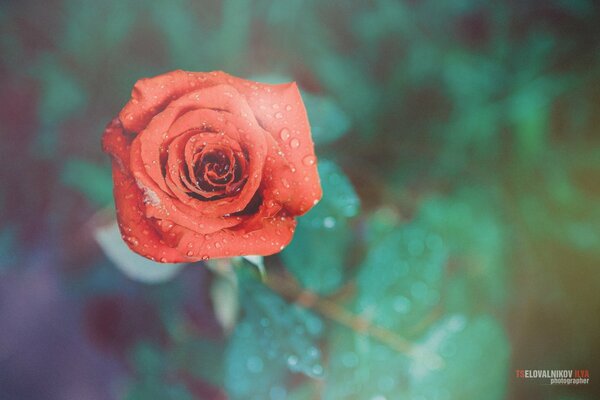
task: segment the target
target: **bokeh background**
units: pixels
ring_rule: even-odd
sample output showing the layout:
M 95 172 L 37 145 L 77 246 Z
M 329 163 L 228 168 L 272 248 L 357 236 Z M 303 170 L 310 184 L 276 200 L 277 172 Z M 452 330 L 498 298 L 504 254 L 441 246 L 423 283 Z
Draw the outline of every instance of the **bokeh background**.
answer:
M 594 0 L 460 1 L 405 0 L 339 1 L 295 0 L 155 1 L 125 0 L 25 0 L 0 2 L 0 393 L 2 399 L 460 399 L 595 399 L 600 395 L 594 380 L 600 371 L 600 19 Z M 99 149 L 103 127 L 123 106 L 136 79 L 180 68 L 195 71 L 223 70 L 238 76 L 270 82 L 296 80 L 303 91 L 313 130 L 325 195 L 323 201 L 301 220 L 294 241 L 282 254 L 265 259 L 270 284 L 262 284 L 249 264 L 236 269 L 237 276 L 217 274 L 201 263 L 187 266 L 165 283 L 146 284 L 121 273 L 119 257 L 107 257 L 95 238 L 100 220 L 110 214 L 112 185 L 108 157 Z M 592 383 L 584 386 L 551 386 L 515 378 L 515 369 L 589 369 Z

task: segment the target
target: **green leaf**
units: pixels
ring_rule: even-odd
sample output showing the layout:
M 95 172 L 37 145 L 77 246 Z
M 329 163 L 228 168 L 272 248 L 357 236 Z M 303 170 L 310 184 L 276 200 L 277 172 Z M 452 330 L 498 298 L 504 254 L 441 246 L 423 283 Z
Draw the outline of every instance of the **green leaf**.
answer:
M 253 278 L 246 276 L 251 273 L 244 269 L 241 274 L 241 303 L 244 309 L 244 315 L 232 334 L 225 355 L 225 387 L 231 399 L 263 399 L 272 397 L 285 398 L 285 389 L 283 385 L 289 372 L 303 373 L 308 376 L 317 377 L 322 375 L 321 353 L 316 343 L 322 332 L 322 321 L 308 311 L 287 303 Z
M 206 56 L 207 50 L 207 46 L 210 40 L 198 40 L 199 37 L 206 37 L 207 33 L 203 31 L 195 15 L 189 11 L 191 6 L 190 1 L 184 0 L 173 1 L 156 1 L 149 4 L 153 19 L 158 29 L 160 29 L 166 44 L 166 49 L 169 53 L 169 57 L 172 68 L 179 68 L 187 70 L 209 70 L 211 69 Z
M 136 15 L 135 8 L 135 1 L 124 0 L 120 1 L 107 1 L 100 3 L 90 0 L 66 0 L 64 5 L 65 11 L 64 24 L 59 41 L 61 49 L 66 53 L 70 55 L 87 70 L 95 68 L 99 62 L 103 62 L 106 56 L 122 49 L 118 48 L 131 32 Z
M 35 67 L 33 72 L 38 76 L 41 81 L 42 89 L 39 106 L 39 116 L 44 126 L 54 126 L 59 123 L 64 119 L 83 109 L 87 101 L 87 95 L 80 84 L 61 62 L 52 55 L 45 55 Z
M 286 266 L 307 289 L 320 293 L 330 293 L 339 287 L 342 282 L 345 258 L 352 239 L 348 219 L 356 215 L 359 210 L 359 200 L 349 180 L 334 163 L 326 160 L 320 160 L 318 168 L 322 180 L 323 196 L 322 201 L 300 219 L 292 242 L 281 254 Z M 327 242 L 327 246 L 322 245 Z
M 454 272 L 446 282 L 448 308 L 454 311 L 466 311 L 475 307 L 500 307 L 505 303 L 507 294 L 507 273 L 505 265 L 504 228 L 497 211 L 501 206 L 493 194 L 479 189 L 464 189 L 446 197 L 434 197 L 424 201 L 419 211 L 418 221 L 436 232 L 448 247 Z
M 350 119 L 344 111 L 339 107 L 335 101 L 328 97 L 313 95 L 303 91 L 302 96 L 308 115 L 311 127 L 312 137 L 316 145 L 323 145 L 335 141 L 347 133 L 351 125 Z
M 440 365 L 428 365 L 428 360 L 418 358 L 412 361 L 410 369 L 410 381 L 413 397 L 438 398 L 442 396 L 452 399 L 504 399 L 508 371 L 510 347 L 502 326 L 491 316 L 482 316 L 468 321 L 463 315 L 456 314 L 445 318 L 433 327 L 419 343 L 422 348 L 440 355 L 443 361 Z
M 372 339 L 347 329 L 341 328 L 334 330 L 330 338 L 331 348 L 330 360 L 324 398 L 328 400 L 420 398 L 469 399 L 503 399 L 508 370 L 509 350 L 508 341 L 500 324 L 490 316 L 484 316 L 468 321 L 464 315 L 455 314 L 442 319 L 415 343 L 415 350 L 412 355 L 399 353 Z
M 426 318 L 439 302 L 443 275 L 448 256 L 446 245 L 438 234 L 424 228 L 418 220 L 409 225 L 397 228 L 372 244 L 367 256 L 356 278 L 358 293 L 356 299 L 356 312 L 376 324 L 398 332 L 406 332 Z
M 159 348 L 151 344 L 142 342 L 137 344 L 134 349 L 131 357 L 133 365 L 136 371 L 136 377 L 125 397 L 126 400 L 142 400 L 154 398 L 158 398 L 168 400 L 194 400 L 193 396 L 182 383 L 170 382 L 166 379 L 171 371 L 170 366 L 164 352 Z
M 409 359 L 378 342 L 358 333 L 342 327 L 333 330 L 329 338 L 330 348 L 330 359 L 327 367 L 328 377 L 325 388 L 324 400 L 380 399 L 391 398 L 400 398 L 407 395 L 404 385 L 408 377 Z
M 256 327 L 253 322 L 243 321 L 238 324 L 231 337 L 225 356 L 225 387 L 230 398 L 235 399 L 261 400 L 269 397 L 269 393 L 273 387 L 278 387 L 285 379 L 287 372 L 280 363 L 274 362 L 266 357 L 264 351 L 257 343 L 260 338 L 255 331 Z
M 216 386 L 223 386 L 224 378 L 224 362 L 223 355 L 225 348 L 225 343 L 221 341 L 215 341 L 193 335 L 187 338 L 183 341 L 179 342 L 170 355 L 171 359 L 176 365 L 184 370 L 189 372 Z
M 88 200 L 99 206 L 106 206 L 112 203 L 113 199 L 113 183 L 110 169 L 92 163 L 88 161 L 71 158 L 64 164 L 61 175 L 61 180 L 63 184 L 76 190 L 85 195 Z

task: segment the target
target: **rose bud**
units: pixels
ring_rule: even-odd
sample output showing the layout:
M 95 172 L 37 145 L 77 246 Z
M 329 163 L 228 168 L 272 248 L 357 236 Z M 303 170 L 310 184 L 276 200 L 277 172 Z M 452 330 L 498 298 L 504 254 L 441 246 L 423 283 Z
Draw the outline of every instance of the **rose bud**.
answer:
M 131 249 L 141 255 L 156 261 L 174 263 L 244 255 L 268 255 L 281 251 L 291 240 L 296 224 L 295 217 L 305 213 L 318 202 L 322 194 L 308 118 L 296 83 L 273 85 L 248 81 L 220 72 L 186 72 L 181 70 L 138 81 L 134 86 L 130 100 L 105 130 L 102 142 L 104 151 L 111 155 L 117 218 L 122 236 Z

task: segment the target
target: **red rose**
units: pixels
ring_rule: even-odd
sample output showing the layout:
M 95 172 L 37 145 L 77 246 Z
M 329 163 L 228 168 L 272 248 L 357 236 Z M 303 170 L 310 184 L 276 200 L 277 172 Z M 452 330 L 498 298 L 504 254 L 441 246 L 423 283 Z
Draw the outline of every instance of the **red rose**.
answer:
M 294 217 L 303 214 L 319 201 L 322 195 L 310 129 L 302 99 L 295 83 L 276 85 L 262 84 L 237 78 L 222 72 L 201 73 L 175 71 L 152 78 L 139 80 L 134 86 L 131 99 L 119 114 L 107 127 L 103 137 L 103 149 L 112 156 L 114 191 L 119 226 L 124 239 L 132 250 L 148 258 L 162 262 L 187 262 L 203 259 L 254 254 L 267 255 L 279 252 L 290 242 L 296 225 Z

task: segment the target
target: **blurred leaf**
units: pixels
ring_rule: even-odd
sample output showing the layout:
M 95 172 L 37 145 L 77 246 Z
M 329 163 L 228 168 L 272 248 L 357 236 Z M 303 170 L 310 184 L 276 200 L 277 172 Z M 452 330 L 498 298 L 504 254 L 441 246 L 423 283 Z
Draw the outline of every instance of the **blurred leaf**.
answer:
M 170 354 L 171 360 L 179 367 L 195 376 L 199 377 L 214 385 L 223 387 L 224 381 L 224 360 L 225 342 L 221 341 L 213 341 L 194 335 L 176 346 Z
M 308 311 L 287 303 L 249 275 L 249 271 L 243 270 L 241 274 L 241 299 L 244 315 L 231 336 L 225 357 L 225 386 L 231 399 L 265 399 L 273 397 L 285 399 L 285 382 L 288 371 L 302 373 L 309 376 L 322 376 L 323 370 L 321 363 L 321 354 L 316 342 L 322 331 L 322 322 Z
M 553 248 L 557 242 L 572 248 L 591 261 L 600 258 L 600 209 L 597 205 L 600 198 L 600 187 L 597 182 L 600 182 L 600 152 L 595 148 L 579 148 L 568 151 L 555 151 L 546 155 L 548 161 L 540 180 L 534 186 L 528 181 L 520 182 L 520 198 L 516 209 L 521 217 L 519 221 L 532 235 L 531 240 Z
M 80 84 L 63 64 L 53 55 L 47 54 L 41 58 L 40 62 L 34 67 L 32 72 L 40 79 L 42 88 L 39 105 L 39 116 L 44 126 L 53 126 L 59 123 L 67 117 L 71 116 L 78 111 L 84 109 L 87 101 L 87 95 Z
M 475 399 L 503 399 L 508 369 L 509 345 L 502 328 L 493 318 L 486 316 L 470 320 L 461 315 L 452 315 L 441 320 L 416 342 L 415 354 L 409 357 L 371 339 L 346 329 L 335 329 L 330 337 L 331 349 L 330 362 L 328 368 L 329 375 L 324 398 L 328 400 L 357 399 L 414 398 Z M 439 355 L 439 360 L 431 355 Z
M 502 326 L 491 316 L 483 316 L 470 320 L 461 315 L 457 314 L 446 317 L 434 326 L 419 343 L 422 348 L 439 354 L 443 360 L 443 365 L 431 367 L 426 359 L 415 359 L 410 364 L 410 385 L 413 397 L 434 398 L 445 397 L 451 399 L 504 399 L 508 374 L 510 347 Z
M 88 200 L 98 206 L 107 206 L 113 202 L 113 183 L 110 169 L 99 166 L 88 161 L 71 158 L 64 164 L 61 175 L 61 180 L 63 184 L 76 190 L 85 195 Z
M 61 48 L 78 62 L 90 69 L 99 62 L 103 62 L 103 57 L 114 52 L 131 31 L 136 14 L 133 10 L 136 5 L 134 0 L 96 2 L 92 0 L 66 0 L 65 5 L 65 24 L 60 41 Z
M 152 16 L 154 21 L 163 34 L 166 41 L 166 48 L 170 55 L 170 67 L 193 71 L 196 70 L 207 70 L 212 69 L 209 61 L 206 56 L 207 52 L 206 46 L 212 41 L 208 40 L 199 40 L 197 39 L 209 35 L 202 30 L 202 26 L 198 22 L 193 13 L 190 12 L 191 5 L 189 1 L 185 0 L 155 1 L 151 3 Z
M 215 44 L 218 46 L 212 51 L 221 52 L 223 64 L 227 70 L 233 73 L 242 73 L 243 63 L 239 61 L 246 59 L 246 53 L 249 47 L 247 44 L 250 36 L 250 26 L 252 17 L 253 5 L 251 0 L 225 0 L 221 2 L 222 8 L 222 21 L 219 29 L 216 33 Z
M 425 228 L 428 227 L 416 221 L 409 225 L 397 228 L 387 235 L 371 244 L 368 254 L 357 275 L 356 282 L 358 293 L 356 299 L 356 312 L 373 323 L 398 332 L 406 332 L 415 327 L 420 321 L 424 320 L 439 302 L 443 275 L 448 257 L 448 250 L 441 236 Z
M 334 141 L 346 134 L 350 127 L 350 119 L 342 109 L 331 99 L 327 97 L 315 95 L 303 91 L 302 97 L 307 110 L 312 132 L 312 137 L 316 145 L 323 145 Z
M 462 312 L 475 307 L 503 307 L 507 296 L 507 273 L 505 263 L 505 227 L 497 215 L 502 203 L 489 192 L 489 188 L 485 190 L 472 188 L 458 191 L 453 195 L 444 197 L 440 196 L 431 198 L 423 202 L 418 214 L 418 220 L 438 235 L 448 249 L 453 270 L 446 283 L 448 293 L 446 306 L 453 310 Z
M 318 390 L 314 382 L 315 381 L 309 381 L 297 386 L 293 388 L 284 398 L 286 400 L 303 400 L 318 399 L 319 397 Z
M 124 239 L 121 235 L 117 222 L 115 221 L 110 224 L 103 226 L 97 227 L 94 233 L 96 240 L 107 256 L 121 272 L 131 279 L 140 282 L 148 284 L 156 284 L 165 282 L 175 277 L 178 273 L 186 264 L 167 264 L 155 262 L 141 256 L 134 252 L 125 244 Z M 136 240 L 134 237 L 130 240 Z
M 408 380 L 409 361 L 407 357 L 366 336 L 342 327 L 338 327 L 332 331 L 329 337 L 330 351 L 329 363 L 327 367 L 328 377 L 323 398 L 326 400 L 385 399 L 408 397 L 408 393 L 405 388 Z
M 230 338 L 228 347 L 225 356 L 225 388 L 231 400 L 260 400 L 270 398 L 269 394 L 273 387 L 282 387 L 286 374 L 285 367 L 280 363 L 265 358 L 263 349 L 256 342 L 261 339 L 260 333 L 254 331 L 255 327 L 252 323 L 244 320 L 238 324 Z
M 575 16 L 576 14 L 579 18 L 583 18 L 586 16 L 594 13 L 594 2 L 590 0 L 556 0 L 556 6 L 563 10 L 567 11 L 571 11 Z
M 349 246 L 352 239 L 348 219 L 356 215 L 359 209 L 359 200 L 349 180 L 333 162 L 321 159 L 318 166 L 323 192 L 323 199 L 304 216 L 299 219 L 298 225 L 292 243 L 280 254 L 287 268 L 292 272 L 305 288 L 320 293 L 329 293 L 338 288 L 342 283 L 344 264 Z M 327 246 L 322 245 L 327 242 Z
M 134 349 L 132 358 L 137 374 L 137 378 L 125 397 L 126 400 L 143 400 L 157 398 L 168 400 L 195 400 L 192 395 L 183 384 L 170 382 L 167 384 L 164 377 L 168 367 L 164 354 L 161 350 L 146 343 L 140 343 Z

